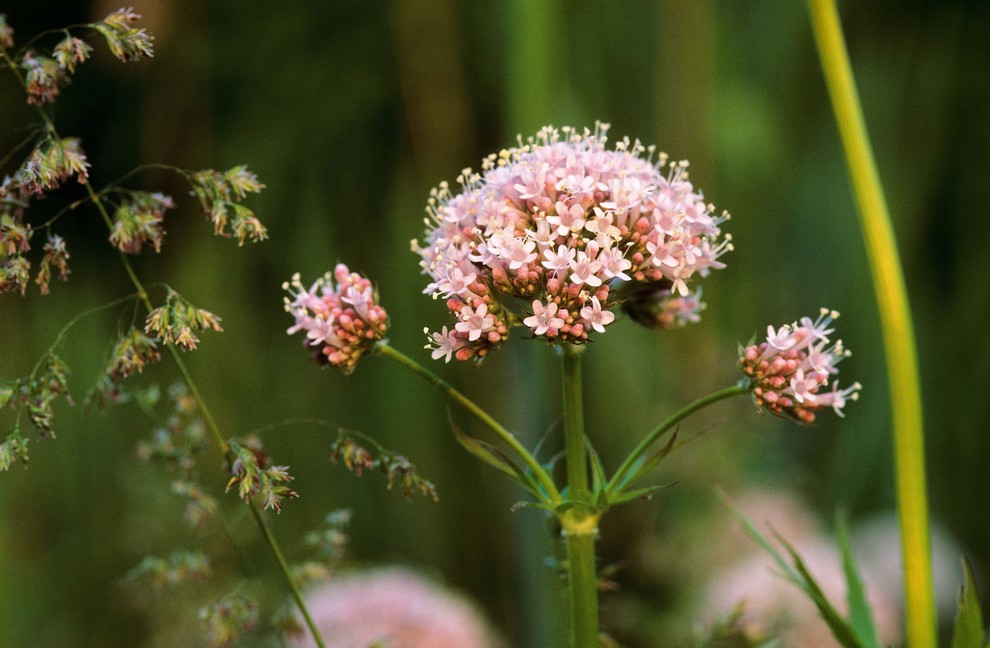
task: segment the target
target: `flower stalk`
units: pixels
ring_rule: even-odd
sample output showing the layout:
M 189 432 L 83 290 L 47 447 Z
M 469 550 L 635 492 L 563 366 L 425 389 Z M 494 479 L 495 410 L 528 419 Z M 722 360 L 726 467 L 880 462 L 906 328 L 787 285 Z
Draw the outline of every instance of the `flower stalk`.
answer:
M 563 415 L 568 493 L 569 500 L 579 506 L 588 501 L 588 465 L 584 423 L 581 355 L 584 347 L 565 343 L 562 350 L 563 380 Z
M 936 644 L 936 622 L 931 567 L 921 393 L 914 333 L 902 268 L 890 218 L 865 125 L 834 0 L 809 0 L 809 13 L 822 66 L 846 157 L 873 279 L 884 343 L 891 402 L 896 486 L 904 559 L 904 579 L 908 644 L 914 648 L 933 648 Z
M 592 508 L 588 488 L 588 461 L 584 422 L 581 354 L 584 346 L 565 343 L 562 350 L 562 367 L 563 407 L 568 507 L 558 514 L 562 527 L 561 531 L 566 547 L 566 564 L 569 588 L 570 618 L 573 648 L 595 648 L 598 644 L 598 606 L 595 550 L 600 512 Z

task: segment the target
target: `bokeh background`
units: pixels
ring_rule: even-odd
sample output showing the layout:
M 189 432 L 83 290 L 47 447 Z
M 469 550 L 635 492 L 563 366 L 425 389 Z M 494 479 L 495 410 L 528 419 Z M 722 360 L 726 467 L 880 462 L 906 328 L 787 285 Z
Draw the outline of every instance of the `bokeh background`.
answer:
M 692 178 L 718 208 L 732 212 L 729 268 L 704 281 L 707 310 L 698 326 L 659 334 L 620 321 L 586 353 L 587 423 L 605 464 L 614 468 L 637 438 L 676 407 L 733 381 L 736 346 L 771 323 L 789 322 L 824 305 L 842 311 L 839 332 L 854 355 L 841 365 L 844 378 L 864 384 L 861 401 L 807 429 L 760 415 L 744 400 L 721 404 L 685 423 L 682 433 L 702 435 L 663 465 L 656 482 L 673 484 L 650 501 L 630 504 L 605 518 L 599 552 L 617 589 L 602 596 L 604 623 L 625 646 L 680 646 L 709 614 L 700 596 L 745 546 L 713 488 L 741 498 L 756 490 L 798 499 L 826 531 L 840 506 L 857 526 L 894 510 L 889 413 L 876 308 L 842 155 L 802 2 L 764 0 L 567 2 L 561 0 L 264 2 L 133 0 L 155 38 L 155 58 L 125 67 L 100 49 L 53 108 L 62 133 L 81 136 L 98 187 L 146 161 L 194 169 L 248 164 L 269 187 L 250 202 L 270 229 L 270 241 L 243 248 L 214 236 L 189 199 L 167 219 L 164 249 L 134 260 L 148 283 L 166 281 L 195 303 L 222 315 L 225 328 L 185 359 L 228 436 L 297 417 L 314 417 L 371 435 L 412 460 L 439 489 L 440 501 L 405 501 L 375 474 L 358 479 L 328 461 L 332 430 L 294 423 L 263 433 L 267 450 L 293 473 L 299 494 L 273 522 L 290 555 L 302 556 L 302 536 L 334 508 L 352 508 L 351 559 L 355 565 L 399 563 L 419 568 L 478 601 L 512 647 L 558 646 L 560 598 L 550 526 L 535 509 L 509 510 L 524 493 L 465 453 L 450 436 L 447 405 L 427 386 L 384 359 L 368 358 L 348 377 L 318 368 L 287 335 L 280 283 L 296 271 L 312 279 L 340 260 L 374 278 L 392 318 L 392 344 L 428 363 L 422 330 L 445 322 L 444 308 L 426 296 L 409 240 L 420 235 L 429 188 L 543 125 L 611 123 L 613 138 L 629 135 L 691 162 Z M 902 253 L 918 336 L 924 385 L 931 509 L 935 523 L 972 562 L 990 601 L 989 347 L 983 327 L 990 317 L 987 180 L 990 175 L 990 6 L 984 1 L 840 3 L 859 88 Z M 185 527 L 166 472 L 135 459 L 134 447 L 154 426 L 136 407 L 84 416 L 79 406 L 57 410 L 57 439 L 31 443 L 31 463 L 0 476 L 0 646 L 198 646 L 197 609 L 230 589 L 268 582 L 272 600 L 282 594 L 273 563 L 235 497 L 223 495 L 222 458 L 206 452 L 199 469 L 223 503 L 226 523 L 197 531 Z M 57 223 L 72 252 L 72 279 L 45 296 L 0 295 L 0 378 L 24 376 L 72 316 L 131 291 L 96 213 L 81 208 Z M 439 371 L 533 445 L 544 434 L 559 442 L 559 369 L 552 349 L 515 339 L 481 367 L 441 365 Z M 202 547 L 217 560 L 215 579 L 155 594 L 122 578 L 144 556 Z M 62 348 L 77 395 L 95 381 L 123 315 L 108 310 L 73 327 Z M 118 6 L 107 2 L 13 0 L 2 6 L 21 43 L 47 28 L 97 19 Z M 9 72 L 0 76 L 0 152 L 8 152 L 36 119 Z M 172 175 L 147 172 L 132 185 L 184 196 L 186 189 Z M 167 385 L 178 377 L 166 361 L 137 380 Z M 945 568 L 954 584 L 960 571 L 954 554 Z M 454 413 L 457 423 L 482 436 L 467 417 Z

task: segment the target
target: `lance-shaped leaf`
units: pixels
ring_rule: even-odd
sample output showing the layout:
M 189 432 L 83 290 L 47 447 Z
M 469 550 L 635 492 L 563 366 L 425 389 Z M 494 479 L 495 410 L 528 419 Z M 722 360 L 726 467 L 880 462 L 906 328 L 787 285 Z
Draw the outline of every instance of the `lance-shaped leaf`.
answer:
M 839 513 L 836 517 L 836 528 L 838 545 L 841 553 L 844 572 L 847 584 L 847 600 L 849 612 L 849 623 L 852 629 L 863 645 L 873 648 L 877 648 L 881 646 L 873 619 L 872 612 L 866 597 L 866 593 L 852 552 L 845 514 Z
M 964 559 L 962 563 L 964 574 L 964 583 L 960 588 L 958 596 L 957 610 L 951 643 L 951 648 L 990 648 L 990 642 L 984 643 L 984 627 L 980 607 L 970 566 Z
M 741 524 L 746 533 L 769 554 L 780 569 L 780 575 L 803 591 L 815 605 L 823 619 L 828 625 L 836 641 L 846 648 L 872 648 L 871 644 L 864 644 L 853 629 L 849 621 L 843 618 L 827 598 L 798 553 L 782 536 L 774 531 L 774 537 L 785 549 L 789 557 L 790 561 L 761 533 L 742 511 L 733 505 L 725 494 L 720 492 L 720 497 Z
M 462 431 L 448 415 L 451 427 L 458 442 L 470 453 L 494 468 L 507 475 L 524 487 L 528 491 L 538 498 L 542 498 L 539 486 L 532 475 L 520 468 L 498 448 L 481 440 L 471 437 Z

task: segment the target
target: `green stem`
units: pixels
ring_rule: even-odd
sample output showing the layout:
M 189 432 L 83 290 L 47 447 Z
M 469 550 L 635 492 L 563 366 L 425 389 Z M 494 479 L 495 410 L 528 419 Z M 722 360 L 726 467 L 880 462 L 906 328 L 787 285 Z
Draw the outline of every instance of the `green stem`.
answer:
M 548 504 L 553 508 L 561 503 L 560 494 L 547 472 L 524 446 L 504 427 L 480 407 L 437 375 L 422 365 L 385 342 L 380 342 L 376 347 L 377 351 L 415 373 L 442 392 L 446 396 L 471 413 L 500 437 L 527 466 L 543 487 L 548 498 Z
M 742 383 L 724 388 L 699 399 L 682 408 L 663 421 L 646 436 L 640 442 L 627 457 L 606 486 L 606 494 L 611 495 L 617 490 L 627 486 L 627 476 L 630 471 L 637 467 L 642 457 L 658 439 L 682 420 L 697 411 L 720 400 L 736 395 L 745 394 L 750 390 L 748 384 Z
M 904 557 L 906 617 L 908 644 L 914 648 L 934 648 L 937 638 L 929 539 L 922 405 L 915 339 L 903 273 L 889 214 L 867 133 L 836 8 L 832 0 L 809 0 L 809 11 L 823 70 L 844 149 L 860 217 L 860 223 L 871 269 L 883 336 L 890 392 L 894 446 L 895 476 Z
M 568 486 L 568 500 L 573 505 L 559 515 L 566 547 L 572 640 L 572 648 L 596 648 L 598 644 L 598 623 L 597 574 L 595 560 L 595 541 L 597 537 L 599 512 L 590 506 L 588 488 L 588 462 L 584 423 L 581 355 L 584 347 L 564 343 L 562 357 L 563 411 L 566 463 Z
M 321 648 L 325 648 L 325 643 L 310 613 L 299 588 L 286 561 L 278 543 L 273 534 L 269 525 L 256 505 L 252 504 L 250 510 L 258 526 L 261 530 L 270 549 L 274 555 L 294 600 L 306 623 L 317 645 Z
M 597 536 L 597 516 L 586 519 L 594 522 L 585 529 L 568 531 L 566 525 L 562 531 L 565 540 L 569 585 L 572 648 L 598 648 L 598 583 L 595 559 L 595 543 Z
M 563 347 L 563 398 L 564 410 L 563 415 L 568 491 L 568 499 L 575 502 L 588 502 L 588 472 L 584 422 L 581 353 L 584 347 L 566 343 Z

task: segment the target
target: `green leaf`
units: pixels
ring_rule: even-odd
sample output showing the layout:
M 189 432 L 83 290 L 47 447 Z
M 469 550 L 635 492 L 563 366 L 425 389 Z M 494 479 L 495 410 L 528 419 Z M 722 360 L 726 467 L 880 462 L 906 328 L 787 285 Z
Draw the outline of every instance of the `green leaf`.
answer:
M 984 632 L 982 616 L 970 566 L 963 558 L 964 583 L 961 587 L 958 596 L 958 606 L 951 643 L 951 648 L 984 648 Z M 990 647 L 990 642 L 985 645 Z
M 775 533 L 775 538 L 784 545 L 790 556 L 796 569 L 801 576 L 801 580 L 798 584 L 805 592 L 816 606 L 822 619 L 828 624 L 834 638 L 843 646 L 847 648 L 871 648 L 866 644 L 862 643 L 849 622 L 841 616 L 825 595 L 796 550 L 781 536 Z
M 649 499 L 653 493 L 667 487 L 671 484 L 663 484 L 646 487 L 621 492 L 608 498 L 608 505 L 618 505 L 632 500 L 641 498 L 645 499 Z
M 608 501 L 605 488 L 608 481 L 599 455 L 591 445 L 590 441 L 586 437 L 586 443 L 592 474 L 592 492 L 595 497 L 595 505 L 603 509 L 608 507 Z
M 774 537 L 785 549 L 790 559 L 790 562 L 761 534 L 743 512 L 732 504 L 726 495 L 721 490 L 718 494 L 742 525 L 747 534 L 763 548 L 774 560 L 781 570 L 781 576 L 801 589 L 815 605 L 824 621 L 828 624 L 835 639 L 846 648 L 872 648 L 869 644 L 863 644 L 848 621 L 843 618 L 828 600 L 796 550 L 781 536 L 774 531 Z
M 467 435 L 451 420 L 451 427 L 458 442 L 470 453 L 494 468 L 507 475 L 520 484 L 535 496 L 540 497 L 539 485 L 534 480 L 532 476 L 521 469 L 499 449 L 492 445 Z
M 635 482 L 646 476 L 650 472 L 665 458 L 674 450 L 678 434 L 677 428 L 675 429 L 666 443 L 658 451 L 648 458 L 642 460 L 637 466 L 631 477 L 626 480 L 625 484 L 630 484 Z
M 848 534 L 847 522 L 844 514 L 839 513 L 836 517 L 836 527 L 838 543 L 842 558 L 844 571 L 847 584 L 847 600 L 850 613 L 849 618 L 849 624 L 861 643 L 869 648 L 881 648 L 871 611 L 852 551 Z

